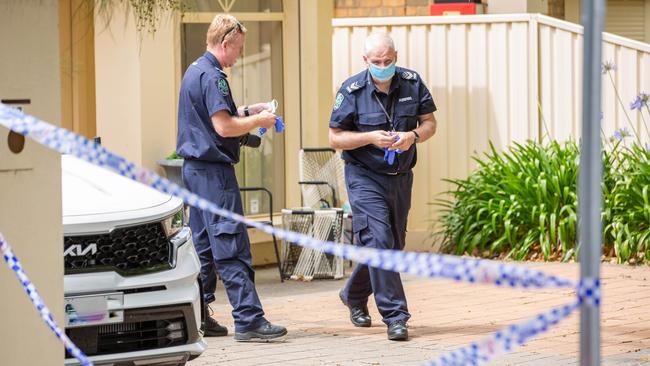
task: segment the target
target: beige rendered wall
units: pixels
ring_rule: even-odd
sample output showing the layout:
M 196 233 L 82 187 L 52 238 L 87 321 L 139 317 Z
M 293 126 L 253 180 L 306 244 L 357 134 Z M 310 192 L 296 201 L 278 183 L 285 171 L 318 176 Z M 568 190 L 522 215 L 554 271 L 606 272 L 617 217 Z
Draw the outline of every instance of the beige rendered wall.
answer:
M 95 67 L 94 56 L 94 36 L 93 3 L 86 0 L 59 0 L 59 22 L 61 77 L 61 102 L 62 106 L 61 113 L 61 126 L 89 138 L 96 137 L 95 85 L 94 71 Z
M 333 103 L 333 99 L 330 89 L 332 77 L 332 28 L 331 23 L 333 15 L 333 4 L 331 0 L 325 1 L 321 0 L 316 2 L 301 2 L 300 11 L 300 45 L 301 111 L 302 133 L 302 147 L 328 147 L 328 123 Z
M 7 143 L 8 130 L 0 126 L 0 230 L 14 249 L 28 275 L 39 291 L 57 321 L 63 321 L 63 246 L 61 220 L 61 184 L 59 155 L 28 139 L 22 152 L 18 154 L 9 151 Z M 5 50 L 0 58 L 0 99 L 31 98 L 31 104 L 24 107 L 25 111 L 49 122 L 60 125 L 60 81 L 58 21 L 58 2 L 53 0 L 23 2 L 3 0 L 0 4 L 0 42 Z M 62 365 L 64 354 L 62 345 L 42 321 L 13 273 L 2 260 L 0 267 L 0 350 L 2 356 L 1 365 Z
M 283 4 L 284 19 L 283 26 L 283 47 L 284 79 L 285 121 L 298 121 L 298 128 L 286 128 L 285 133 L 285 203 L 278 202 L 275 207 L 296 207 L 301 204 L 300 189 L 298 183 L 298 152 L 301 147 L 301 136 L 304 123 L 301 114 L 302 107 L 300 102 L 301 98 L 301 80 L 296 70 L 300 70 L 301 65 L 300 54 L 301 41 L 300 28 L 300 12 L 299 0 L 285 0 Z
M 103 17 L 95 16 L 95 42 L 97 133 L 102 139 L 102 144 L 110 150 L 123 156 L 137 164 L 152 169 L 157 169 L 156 160 L 163 158 L 170 154 L 175 145 L 177 98 L 176 76 L 178 67 L 176 54 L 179 50 L 180 37 L 176 36 L 178 19 L 174 16 L 164 18 L 154 35 L 144 34 L 141 39 L 136 29 L 131 15 L 119 8 L 114 10 L 110 24 L 106 26 Z

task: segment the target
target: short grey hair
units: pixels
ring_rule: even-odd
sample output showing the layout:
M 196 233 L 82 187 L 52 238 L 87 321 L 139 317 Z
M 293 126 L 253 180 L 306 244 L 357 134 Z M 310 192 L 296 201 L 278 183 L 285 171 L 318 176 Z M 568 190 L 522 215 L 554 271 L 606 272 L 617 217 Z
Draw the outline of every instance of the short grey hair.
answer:
M 390 50 L 395 50 L 395 46 L 393 40 L 388 33 L 379 32 L 377 33 L 373 33 L 369 35 L 366 39 L 364 43 L 364 55 L 368 55 L 371 51 L 380 46 L 387 46 Z

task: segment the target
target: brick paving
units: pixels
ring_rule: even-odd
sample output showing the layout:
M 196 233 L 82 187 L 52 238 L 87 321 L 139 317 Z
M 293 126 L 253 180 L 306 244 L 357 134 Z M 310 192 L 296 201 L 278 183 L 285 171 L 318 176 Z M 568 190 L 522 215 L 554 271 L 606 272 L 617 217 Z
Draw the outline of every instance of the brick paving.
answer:
M 516 290 L 486 285 L 473 285 L 444 280 L 432 280 L 409 276 L 402 276 L 412 317 L 409 323 L 410 342 L 391 342 L 386 339 L 386 327 L 382 322 L 371 298 L 369 305 L 374 325 L 370 328 L 355 328 L 349 322 L 347 308 L 341 304 L 337 294 L 344 282 L 331 280 L 307 282 L 288 281 L 280 284 L 276 268 L 265 268 L 257 271 L 257 285 L 268 319 L 289 328 L 289 334 L 283 342 L 271 343 L 237 343 L 230 337 L 206 338 L 209 348 L 202 356 L 188 363 L 188 366 L 218 365 L 418 365 L 448 351 L 467 344 L 503 327 L 526 319 L 538 313 L 572 301 L 575 297 L 572 290 Z M 603 264 L 601 273 L 603 281 L 602 334 L 601 350 L 603 365 L 650 365 L 650 266 L 637 267 Z M 495 359 L 491 365 L 577 365 L 579 344 L 579 314 L 575 313 L 560 324 L 511 353 Z M 579 272 L 578 264 L 558 263 L 528 263 L 524 265 L 575 280 Z M 217 300 L 213 305 L 216 319 L 233 331 L 230 309 L 221 285 L 217 291 Z

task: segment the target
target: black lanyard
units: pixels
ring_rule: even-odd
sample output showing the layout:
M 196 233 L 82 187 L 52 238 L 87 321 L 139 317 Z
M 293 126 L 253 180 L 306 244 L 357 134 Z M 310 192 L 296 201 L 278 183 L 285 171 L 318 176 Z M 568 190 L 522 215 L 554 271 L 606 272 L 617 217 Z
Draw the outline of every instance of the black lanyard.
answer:
M 396 97 L 395 99 L 394 95 L 392 100 L 391 107 L 391 113 L 389 114 L 383 105 L 378 97 L 376 92 L 375 91 L 374 96 L 375 98 L 383 112 L 386 116 L 389 124 L 389 128 L 391 131 L 395 131 L 393 121 L 395 102 Z M 387 98 L 390 97 L 387 94 Z

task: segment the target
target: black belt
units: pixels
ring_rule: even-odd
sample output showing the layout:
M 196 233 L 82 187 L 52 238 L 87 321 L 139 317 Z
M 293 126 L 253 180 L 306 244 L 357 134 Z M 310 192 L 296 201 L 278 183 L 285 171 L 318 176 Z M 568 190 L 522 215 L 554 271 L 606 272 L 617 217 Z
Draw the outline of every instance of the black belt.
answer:
M 233 166 L 236 164 L 231 162 L 212 161 L 200 159 L 192 157 L 186 157 L 188 158 L 184 158 L 184 160 L 189 161 L 197 162 L 201 163 L 212 164 L 217 164 Z
M 353 162 L 345 161 L 345 165 L 349 164 L 369 171 L 373 173 L 378 174 L 390 176 L 397 176 L 401 175 L 406 174 L 411 171 L 397 172 L 392 173 L 382 172 L 378 172 L 371 169 L 367 167 Z

